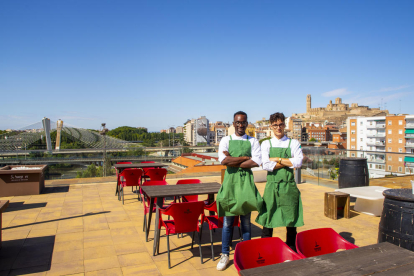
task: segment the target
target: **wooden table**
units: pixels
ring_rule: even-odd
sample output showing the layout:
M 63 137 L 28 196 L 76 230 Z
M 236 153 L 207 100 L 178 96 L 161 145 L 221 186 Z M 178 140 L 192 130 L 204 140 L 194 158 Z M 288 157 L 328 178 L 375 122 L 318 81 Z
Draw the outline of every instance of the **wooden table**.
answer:
M 7 200 L 4 200 L 0 201 L 0 249 L 2 246 L 1 247 L 2 240 L 2 214 L 9 205 L 9 201 Z
M 178 196 L 182 196 L 199 195 L 208 194 L 209 203 L 212 203 L 214 200 L 214 194 L 218 193 L 221 186 L 218 182 L 211 182 L 209 183 L 190 184 L 174 185 L 152 186 L 142 186 L 142 190 L 150 199 L 150 205 L 149 212 L 148 224 L 146 235 L 146 241 L 148 241 L 148 236 L 151 222 L 152 212 L 154 204 L 154 199 L 157 198 L 156 207 L 156 215 L 154 237 L 153 256 L 155 256 L 156 249 L 159 242 L 159 231 L 158 227 L 159 219 L 159 208 L 162 207 L 163 202 L 163 198 L 168 197 Z
M 114 166 L 118 173 L 119 175 L 124 169 L 131 168 L 160 168 L 169 166 L 161 163 L 133 163 L 131 164 L 115 164 Z M 118 179 L 116 185 L 117 185 L 116 190 L 115 196 L 116 195 L 118 194 L 118 184 L 119 186 Z
M 414 252 L 408 250 L 389 243 L 385 242 L 383 243 L 375 244 L 350 250 L 303 259 L 284 263 L 277 264 L 250 269 L 240 271 L 240 275 L 246 276 L 259 275 L 294 275 L 298 276 L 305 275 L 374 275 L 414 275 Z

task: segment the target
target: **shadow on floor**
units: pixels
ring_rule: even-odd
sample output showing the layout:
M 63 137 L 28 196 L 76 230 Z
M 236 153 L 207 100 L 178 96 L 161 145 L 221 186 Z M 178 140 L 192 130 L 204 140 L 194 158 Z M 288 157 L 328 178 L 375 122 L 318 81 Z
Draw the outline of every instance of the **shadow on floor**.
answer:
M 43 272 L 50 270 L 53 250 L 55 241 L 55 235 L 50 236 L 4 241 L 2 243 L 2 247 L 0 251 L 0 275 L 19 275 Z
M 338 234 L 344 238 L 344 239 L 353 244 L 355 244 L 355 238 L 352 237 L 352 233 L 348 232 L 341 232 Z
M 42 190 L 42 194 L 46 194 L 61 193 L 65 193 L 69 191 L 69 185 L 65 185 L 67 186 L 50 186 L 46 187 Z
M 26 204 L 23 202 L 10 202 L 8 208 L 3 212 L 8 212 L 24 210 L 36 208 L 41 208 L 46 206 L 47 204 L 46 202 L 42 203 L 32 203 Z
M 83 217 L 91 216 L 94 215 L 110 213 L 110 211 L 103 211 L 101 212 L 92 212 L 81 215 L 76 216 L 68 217 L 57 219 L 44 221 L 31 223 L 14 226 L 3 228 L 4 230 L 8 229 L 12 229 L 26 226 L 35 225 L 52 222 L 59 221 L 76 218 Z

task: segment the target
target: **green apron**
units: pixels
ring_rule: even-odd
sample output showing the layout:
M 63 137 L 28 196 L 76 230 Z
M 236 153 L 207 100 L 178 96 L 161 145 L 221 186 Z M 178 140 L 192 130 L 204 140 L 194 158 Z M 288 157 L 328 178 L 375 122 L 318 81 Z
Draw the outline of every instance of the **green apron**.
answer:
M 262 204 L 262 198 L 255 185 L 252 170 L 227 166 L 222 185 L 218 193 L 216 201 L 217 205 L 218 215 L 219 217 L 226 216 L 232 216 L 245 215 L 253 211 L 260 211 Z M 248 140 L 232 140 L 230 135 L 229 148 L 228 153 L 233 157 L 239 157 L 246 156 L 251 157 L 251 144 Z
M 256 219 L 257 223 L 267 228 L 272 228 L 285 226 L 288 227 L 296 227 L 303 226 L 303 214 L 302 203 L 299 189 L 297 187 L 294 177 L 293 168 L 285 167 L 267 173 L 267 181 L 263 197 L 264 203 Z M 270 146 L 269 157 L 291 158 L 290 139 L 288 148 L 280 148 L 272 147 L 271 141 L 269 139 Z

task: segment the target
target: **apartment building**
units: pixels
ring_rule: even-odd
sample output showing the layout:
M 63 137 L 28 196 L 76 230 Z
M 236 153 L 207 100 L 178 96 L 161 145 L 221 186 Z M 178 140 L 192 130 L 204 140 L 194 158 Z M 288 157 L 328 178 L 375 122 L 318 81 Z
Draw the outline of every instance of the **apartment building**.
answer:
M 347 132 L 348 136 L 347 143 L 347 148 L 349 149 L 348 156 L 353 157 L 363 157 L 367 158 L 370 177 L 381 177 L 391 174 L 403 174 L 408 173 L 407 165 L 414 164 L 414 158 L 410 156 L 405 156 L 405 153 L 414 153 L 414 115 L 388 115 L 390 116 L 368 117 L 351 117 L 347 119 Z M 351 150 L 359 150 L 354 152 Z

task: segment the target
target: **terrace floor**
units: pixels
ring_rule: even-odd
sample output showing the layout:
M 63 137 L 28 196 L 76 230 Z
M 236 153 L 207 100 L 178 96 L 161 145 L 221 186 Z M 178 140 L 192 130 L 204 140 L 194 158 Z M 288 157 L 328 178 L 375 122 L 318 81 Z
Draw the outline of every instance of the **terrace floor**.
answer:
M 0 252 L 0 275 L 143 275 L 167 275 L 192 273 L 187 275 L 238 275 L 232 263 L 224 272 L 217 272 L 216 267 L 221 249 L 221 231 L 216 231 L 214 235 L 216 260 L 212 261 L 208 229 L 204 226 L 202 245 L 204 264 L 200 263 L 199 253 L 197 245 L 191 250 L 191 236 L 187 235 L 180 239 L 175 235 L 170 238 L 172 253 L 172 269 L 168 269 L 165 236 L 161 236 L 160 255 L 152 256 L 152 243 L 154 225 L 152 225 L 149 242 L 145 242 L 145 236 L 143 230 L 143 208 L 130 188 L 126 189 L 125 206 L 114 196 L 115 182 L 80 184 L 70 180 L 65 180 L 65 184 L 46 188 L 45 193 L 40 195 L 0 198 L 10 200 L 10 206 L 3 215 L 3 246 Z M 351 219 L 332 220 L 324 216 L 324 193 L 333 189 L 306 183 L 299 185 L 302 195 L 304 211 L 305 226 L 298 228 L 298 231 L 323 227 L 332 227 L 344 237 L 359 246 L 377 243 L 379 218 L 351 211 Z M 260 237 L 261 227 L 253 222 L 258 212 L 253 212 L 252 238 Z M 274 235 L 285 240 L 285 228 L 275 229 Z M 220 181 L 220 176 L 201 177 L 202 182 Z M 264 191 L 265 183 L 257 183 L 260 193 Z M 175 183 L 178 179 L 166 179 L 170 184 Z M 238 235 L 235 230 L 234 245 L 237 243 Z M 230 258 L 232 259 L 234 251 L 232 249 Z

